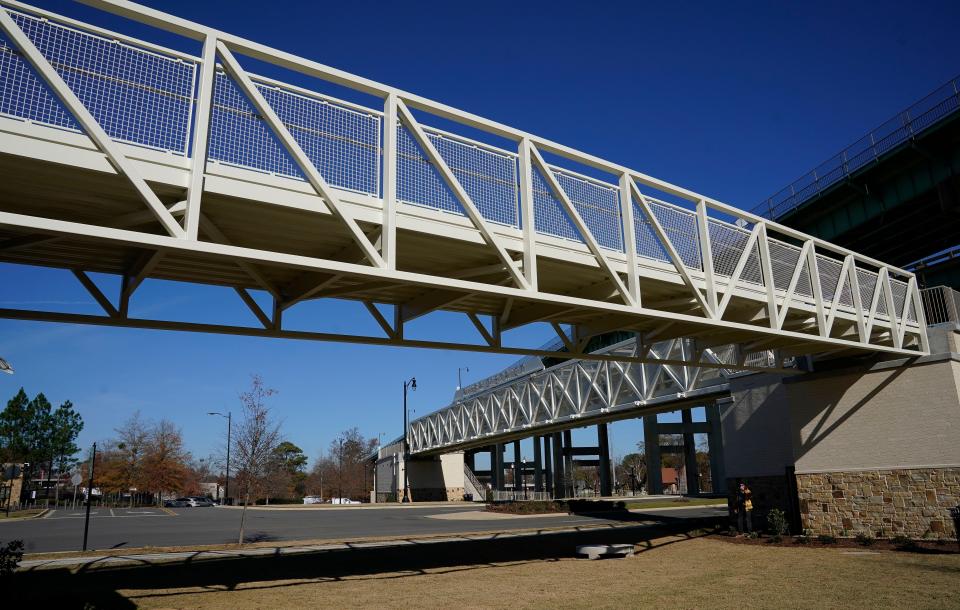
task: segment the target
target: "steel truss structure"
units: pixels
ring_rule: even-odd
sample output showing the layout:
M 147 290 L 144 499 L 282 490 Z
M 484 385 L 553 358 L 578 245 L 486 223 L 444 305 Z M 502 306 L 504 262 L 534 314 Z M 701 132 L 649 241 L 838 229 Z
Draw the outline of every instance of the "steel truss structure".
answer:
M 614 421 L 679 408 L 724 394 L 728 391 L 728 377 L 732 371 L 719 368 L 634 363 L 623 361 L 592 361 L 572 360 L 457 399 L 453 404 L 411 422 L 408 435 L 411 453 L 423 455 L 480 447 L 572 427 Z M 648 354 L 656 360 L 693 360 L 688 353 L 696 348 L 691 340 L 674 339 L 649 346 Z M 637 341 L 625 341 L 602 351 L 623 360 L 638 357 L 643 347 Z M 704 356 L 716 365 L 730 359 L 730 353 L 736 347 L 728 346 L 719 350 L 707 349 Z M 752 355 L 751 363 L 757 366 L 772 366 L 777 357 L 770 351 Z
M 104 310 L 100 316 L 3 309 L 0 317 L 136 327 L 582 358 L 589 360 L 768 370 L 782 368 L 781 358 L 807 353 L 876 351 L 913 355 L 927 353 L 927 338 L 916 280 L 911 273 L 816 239 L 702 195 L 493 121 L 134 3 L 117 0 L 83 0 L 87 4 L 200 42 L 203 51 L 197 57 L 11 1 L 0 0 L 0 262 L 68 268 Z M 129 317 L 130 297 L 150 278 L 232 287 L 257 319 L 257 326 L 206 324 Z M 284 327 L 283 312 L 305 301 L 332 297 L 362 302 L 382 331 L 380 336 L 294 331 Z M 405 324 L 439 309 L 464 314 L 478 331 L 476 344 L 415 340 L 405 337 Z M 644 347 L 631 353 L 586 353 L 590 337 L 614 330 L 639 332 L 641 346 L 684 337 L 695 348 L 660 359 Z M 240 59 L 260 61 L 327 87 L 335 85 L 379 101 L 373 108 L 246 71 Z M 503 332 L 536 322 L 551 323 L 564 343 L 563 352 L 505 346 Z M 90 271 L 122 276 L 120 295 L 111 301 L 89 276 Z M 747 353 L 773 349 L 778 361 L 752 365 Z M 709 357 L 708 348 L 729 345 L 729 361 Z M 269 295 L 273 307 L 261 307 L 253 291 Z M 428 125 L 429 120 L 455 125 L 452 132 Z

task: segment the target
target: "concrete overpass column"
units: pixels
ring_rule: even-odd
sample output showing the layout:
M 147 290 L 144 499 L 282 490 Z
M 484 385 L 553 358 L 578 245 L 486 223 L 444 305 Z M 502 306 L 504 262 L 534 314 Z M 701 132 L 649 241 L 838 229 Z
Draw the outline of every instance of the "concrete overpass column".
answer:
M 651 495 L 662 494 L 661 462 L 657 419 L 656 415 L 643 416 L 645 453 L 647 468 L 647 493 Z
M 541 452 L 541 436 L 533 436 L 533 443 L 534 476 L 533 488 L 535 492 L 539 492 L 543 491 L 543 480 Z
M 563 430 L 563 483 L 564 495 L 571 498 L 574 494 L 574 480 L 573 454 L 570 450 L 573 448 L 572 435 L 572 430 Z
M 491 454 L 491 485 L 494 490 L 503 490 L 504 486 L 503 467 L 503 445 L 499 443 L 492 445 Z
M 719 405 L 715 402 L 705 407 L 706 419 L 709 425 L 708 440 L 711 473 L 712 493 L 726 493 L 726 476 L 723 455 L 723 443 L 722 426 Z
M 475 451 L 471 450 L 464 453 L 464 458 L 466 466 L 470 468 L 471 471 L 475 471 Z
M 555 498 L 561 498 L 565 496 L 564 479 L 563 446 L 562 434 L 559 432 L 553 434 L 553 489 Z
M 613 492 L 611 482 L 611 475 L 609 447 L 608 428 L 606 423 L 597 424 L 598 440 L 599 468 L 600 492 L 601 496 L 610 496 Z
M 700 493 L 699 484 L 699 468 L 697 462 L 695 439 L 692 427 L 693 423 L 691 409 L 685 409 L 681 412 L 683 427 L 683 441 L 686 467 L 687 493 L 692 495 Z
M 554 490 L 553 471 L 552 465 L 551 436 L 550 434 L 542 436 L 543 444 L 544 480 L 544 486 L 546 491 L 552 494 Z
M 522 490 L 523 475 L 522 466 L 522 457 L 521 453 L 520 440 L 515 440 L 513 443 L 513 454 L 514 490 L 518 491 Z

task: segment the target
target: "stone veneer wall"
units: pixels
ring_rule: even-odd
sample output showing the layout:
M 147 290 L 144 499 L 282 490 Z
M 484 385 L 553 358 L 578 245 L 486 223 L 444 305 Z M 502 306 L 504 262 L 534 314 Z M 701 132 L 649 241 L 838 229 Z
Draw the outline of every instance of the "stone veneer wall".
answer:
M 411 487 L 410 493 L 412 500 L 417 502 L 430 501 L 463 501 L 464 497 L 464 488 L 431 488 Z
M 867 532 L 874 536 L 888 536 L 903 535 L 916 538 L 931 536 L 938 538 L 956 536 L 949 509 L 960 505 L 960 466 L 953 467 L 870 470 L 797 474 L 798 496 L 803 527 L 812 530 L 814 534 L 853 535 L 859 532 Z

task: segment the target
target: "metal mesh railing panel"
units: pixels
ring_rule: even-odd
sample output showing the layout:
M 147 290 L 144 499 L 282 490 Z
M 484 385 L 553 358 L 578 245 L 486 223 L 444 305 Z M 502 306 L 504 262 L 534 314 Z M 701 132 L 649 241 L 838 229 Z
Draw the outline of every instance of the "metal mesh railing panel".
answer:
M 869 312 L 876 287 L 878 279 L 878 274 L 862 269 L 857 269 L 857 277 L 859 288 L 861 304 L 866 315 Z M 878 302 L 877 312 L 879 313 L 880 307 L 882 303 L 882 298 Z
M 779 290 L 787 291 L 800 258 L 800 248 L 772 239 L 768 239 L 768 246 L 774 287 Z M 801 282 L 797 282 L 796 294 L 803 294 Z
M 254 84 L 326 181 L 337 188 L 379 196 L 380 131 L 381 121 L 380 116 L 339 105 L 334 100 L 310 96 L 256 80 Z M 285 177 L 305 180 L 304 175 L 236 84 L 225 73 L 217 71 L 210 129 L 209 159 Z
M 712 219 L 708 219 L 708 232 L 711 243 L 711 250 L 713 258 L 714 272 L 718 275 L 728 277 L 733 275 L 750 238 L 750 232 L 735 226 Z M 759 250 L 754 243 L 741 275 L 741 281 L 758 285 L 762 285 L 762 276 L 760 264 Z
M 817 255 L 817 268 L 820 279 L 821 293 L 824 302 L 830 304 L 834 301 L 837 291 L 842 264 L 835 260 L 821 255 Z
M 469 140 L 423 128 L 428 138 L 479 211 L 482 217 L 491 222 L 515 227 L 519 227 L 517 167 L 517 155 L 491 149 Z M 398 125 L 398 197 L 402 202 L 465 215 L 462 207 L 406 127 Z
M 619 197 L 617 187 L 583 179 L 551 168 L 551 172 L 599 245 L 610 250 L 623 251 L 622 225 L 619 210 Z M 583 239 L 565 210 L 560 200 L 555 197 L 549 183 L 537 169 L 531 171 L 531 181 L 534 204 L 534 225 L 538 233 L 568 239 L 582 243 Z
M 702 263 L 697 226 L 697 221 L 695 213 L 663 202 L 647 198 L 648 203 L 652 212 L 656 217 L 684 265 L 691 269 L 702 270 Z
M 89 33 L 30 15 L 9 11 L 10 15 L 106 132 L 116 140 L 182 154 L 187 152 L 193 104 L 196 64 L 136 47 L 124 42 Z M 13 51 L 9 42 L 3 41 L 0 80 L 3 86 L 2 112 L 35 122 L 74 129 L 78 126 L 18 53 Z
M 622 225 L 619 204 L 619 190 L 616 186 L 583 179 L 560 171 L 553 171 L 554 176 L 599 245 L 610 250 L 623 251 L 623 240 Z

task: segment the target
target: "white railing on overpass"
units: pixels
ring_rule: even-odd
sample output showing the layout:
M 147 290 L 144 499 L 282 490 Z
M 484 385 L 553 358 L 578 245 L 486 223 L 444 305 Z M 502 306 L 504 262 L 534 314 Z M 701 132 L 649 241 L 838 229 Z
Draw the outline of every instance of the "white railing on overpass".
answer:
M 903 143 L 918 135 L 960 109 L 960 77 L 951 80 L 887 121 L 769 198 L 752 210 L 755 214 L 774 220 L 789 212 L 868 164 L 877 162 L 881 157 Z
M 433 288 L 464 290 L 465 282 L 428 274 L 397 272 L 395 222 L 386 220 L 389 205 L 418 206 L 470 219 L 517 286 L 500 287 L 473 281 L 471 290 L 582 307 L 587 300 L 560 294 L 541 295 L 536 288 L 537 247 L 575 244 L 609 279 L 623 304 L 589 298 L 589 306 L 614 314 L 640 315 L 727 330 L 759 333 L 773 341 L 789 340 L 839 349 L 854 347 L 900 352 L 909 344 L 922 353 L 926 348 L 916 283 L 911 274 L 630 169 L 468 113 L 135 4 L 110 0 L 85 0 L 91 4 L 204 42 L 204 59 L 54 15 L 11 0 L 0 1 L 14 24 L 0 40 L 0 113 L 25 122 L 87 133 L 92 120 L 113 140 L 192 159 L 183 227 L 123 162 L 123 155 L 111 148 L 107 156 L 129 177 L 171 237 L 186 238 L 176 243 L 160 236 L 143 237 L 145 246 L 233 253 L 228 244 L 213 246 L 196 239 L 204 163 L 227 165 L 298 183 L 309 182 L 349 230 L 371 266 L 322 263 L 359 279 L 385 278 Z M 245 71 L 233 54 L 249 56 L 384 99 L 384 108 L 371 108 Z M 339 191 L 383 199 L 383 251 L 374 245 L 339 205 Z M 27 37 L 91 115 L 84 127 L 75 108 L 65 108 L 30 64 L 37 61 L 11 40 L 16 30 Z M 662 310 L 641 304 L 640 273 L 649 273 L 687 287 L 692 308 Z M 414 111 L 477 129 L 493 139 L 513 141 L 517 150 L 421 124 Z M 724 316 L 734 294 L 765 304 L 767 322 L 756 324 Z M 523 241 L 521 270 L 495 237 L 494 226 L 515 229 Z M 49 229 L 49 221 L 11 216 L 6 222 L 25 230 Z M 82 230 L 114 240 L 130 239 L 111 227 Z M 834 322 L 841 319 L 856 325 L 839 337 Z M 392 342 L 405 342 L 401 328 L 386 328 Z M 277 263 L 288 259 L 272 250 L 262 260 Z M 491 349 L 503 349 L 495 333 L 486 332 Z M 800 312 L 803 316 L 789 323 L 788 316 Z
M 938 286 L 921 290 L 926 318 L 929 325 L 946 324 L 960 324 L 960 292 L 946 286 Z

